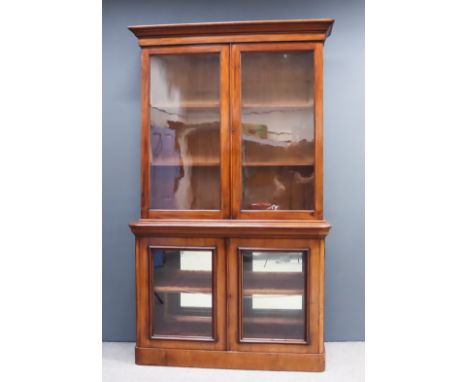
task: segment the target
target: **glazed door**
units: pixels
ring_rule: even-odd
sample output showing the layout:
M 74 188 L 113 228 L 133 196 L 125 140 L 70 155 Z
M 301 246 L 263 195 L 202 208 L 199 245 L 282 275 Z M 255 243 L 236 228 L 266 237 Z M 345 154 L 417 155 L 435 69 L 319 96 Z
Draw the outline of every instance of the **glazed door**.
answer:
M 144 48 L 142 55 L 143 68 L 142 89 L 143 105 L 142 138 L 142 209 L 141 213 L 143 218 L 221 218 L 229 216 L 229 140 L 229 47 L 220 45 L 199 46 Z
M 230 297 L 228 301 L 228 349 L 239 351 L 276 352 L 274 351 L 303 353 L 307 352 L 322 353 L 323 332 L 319 315 L 320 307 L 322 303 L 323 281 L 319 275 L 323 264 L 323 259 L 320 255 L 320 241 L 277 239 L 233 239 L 229 241 L 228 258 L 228 293 Z
M 217 350 L 225 349 L 225 323 L 226 299 L 225 260 L 224 241 L 219 239 L 195 238 L 191 239 L 179 238 L 152 238 L 142 239 L 137 260 L 137 290 L 137 319 L 139 320 L 138 347 L 154 347 Z
M 238 44 L 233 46 L 231 58 L 233 71 L 231 96 L 233 143 L 232 168 L 233 180 L 233 217 L 250 219 L 265 218 L 271 219 L 280 218 L 322 218 L 322 77 L 321 73 L 322 59 L 322 45 L 313 43 L 272 43 L 270 44 Z

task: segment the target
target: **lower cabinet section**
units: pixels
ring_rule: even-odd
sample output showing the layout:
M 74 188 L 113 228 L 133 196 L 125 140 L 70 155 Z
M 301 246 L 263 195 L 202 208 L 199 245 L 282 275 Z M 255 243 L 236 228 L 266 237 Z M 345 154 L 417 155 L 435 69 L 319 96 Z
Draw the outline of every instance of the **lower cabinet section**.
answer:
M 137 297 L 137 334 L 136 363 L 141 364 L 281 370 L 320 371 L 324 369 L 323 324 L 323 298 L 324 254 L 323 239 L 292 239 L 152 237 L 137 237 L 136 261 Z

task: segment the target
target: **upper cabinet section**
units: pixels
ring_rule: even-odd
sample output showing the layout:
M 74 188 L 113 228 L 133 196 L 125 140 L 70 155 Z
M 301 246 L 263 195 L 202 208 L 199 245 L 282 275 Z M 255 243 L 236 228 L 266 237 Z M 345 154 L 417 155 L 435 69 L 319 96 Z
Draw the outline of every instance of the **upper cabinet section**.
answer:
M 142 51 L 142 140 L 141 218 L 236 219 L 323 219 L 322 174 L 323 161 L 322 92 L 322 51 L 324 41 L 330 32 L 334 20 L 295 20 L 281 21 L 141 26 L 129 27 L 139 40 Z

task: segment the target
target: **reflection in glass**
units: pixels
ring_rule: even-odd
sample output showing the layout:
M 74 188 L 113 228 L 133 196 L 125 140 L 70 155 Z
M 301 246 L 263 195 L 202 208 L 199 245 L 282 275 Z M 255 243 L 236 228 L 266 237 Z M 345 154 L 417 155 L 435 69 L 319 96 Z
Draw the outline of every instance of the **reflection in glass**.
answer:
M 209 250 L 188 250 L 152 248 L 151 252 L 153 261 L 153 293 L 152 336 L 170 336 L 207 337 L 211 339 L 213 335 L 212 322 L 212 272 L 213 252 Z
M 313 51 L 299 51 L 297 52 L 245 52 L 241 54 L 242 76 L 241 90 L 242 94 L 242 157 L 243 193 L 242 210 L 312 210 L 314 190 L 314 120 L 313 103 L 314 87 Z
M 220 88 L 219 53 L 204 53 L 199 54 L 151 55 L 151 77 L 150 81 L 151 123 L 150 141 L 151 173 L 151 209 L 186 210 L 220 210 L 220 125 L 219 98 Z
M 243 339 L 305 340 L 305 252 L 252 251 L 242 250 L 243 292 L 242 300 L 243 308 L 242 325 Z

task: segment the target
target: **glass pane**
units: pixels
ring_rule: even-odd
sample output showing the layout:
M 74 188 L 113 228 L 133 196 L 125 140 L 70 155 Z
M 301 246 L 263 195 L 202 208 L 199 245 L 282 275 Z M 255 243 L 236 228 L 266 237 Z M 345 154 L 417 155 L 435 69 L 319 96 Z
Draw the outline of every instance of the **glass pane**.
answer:
M 213 250 L 191 250 L 152 248 L 151 252 L 153 260 L 153 313 L 152 332 L 153 336 L 166 336 L 213 337 L 212 302 L 212 274 Z
M 312 210 L 314 199 L 314 116 L 313 107 L 314 84 L 313 51 L 299 51 L 297 52 L 241 52 L 242 78 L 241 86 L 242 108 L 241 112 L 242 124 L 242 165 L 243 187 L 242 210 Z
M 243 339 L 305 340 L 305 252 L 249 251 L 243 250 L 242 255 L 243 279 L 243 314 L 242 319 Z
M 150 139 L 151 149 L 151 209 L 190 210 L 220 210 L 220 113 L 219 108 L 220 82 L 219 53 L 198 54 L 152 55 L 151 60 L 150 98 L 151 106 L 151 135 Z

